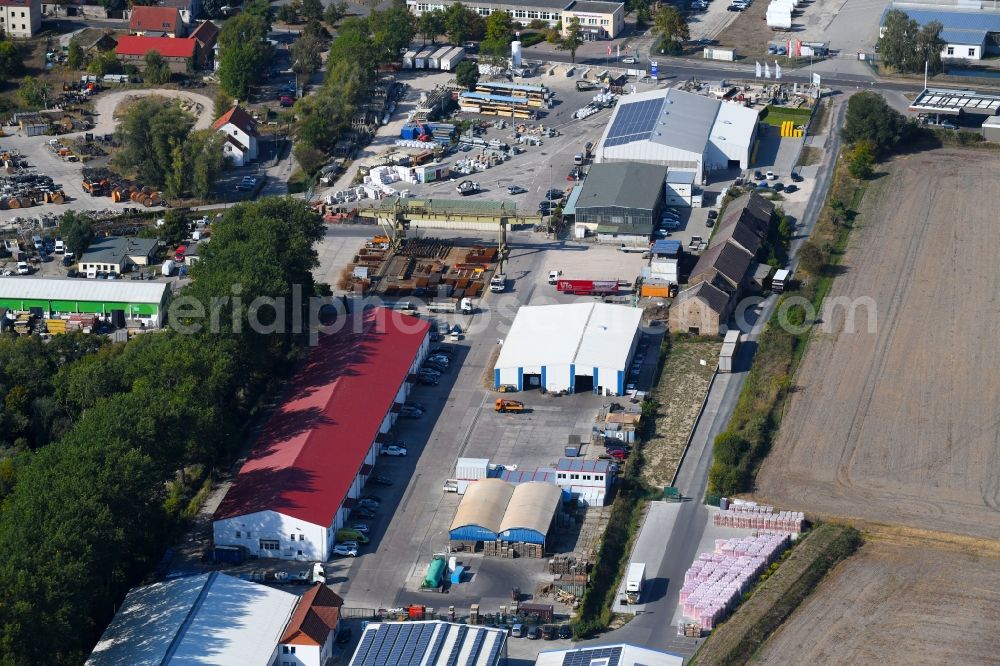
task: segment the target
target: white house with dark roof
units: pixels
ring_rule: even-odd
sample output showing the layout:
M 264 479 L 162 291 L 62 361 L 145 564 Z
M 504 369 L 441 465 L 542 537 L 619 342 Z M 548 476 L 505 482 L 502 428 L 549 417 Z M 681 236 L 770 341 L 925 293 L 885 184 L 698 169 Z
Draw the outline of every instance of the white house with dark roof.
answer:
M 231 109 L 222 115 L 213 125 L 213 129 L 225 133 L 226 141 L 223 148 L 225 156 L 229 158 L 235 166 L 241 167 L 257 159 L 259 134 L 256 122 L 247 111 L 238 105 L 234 105 Z

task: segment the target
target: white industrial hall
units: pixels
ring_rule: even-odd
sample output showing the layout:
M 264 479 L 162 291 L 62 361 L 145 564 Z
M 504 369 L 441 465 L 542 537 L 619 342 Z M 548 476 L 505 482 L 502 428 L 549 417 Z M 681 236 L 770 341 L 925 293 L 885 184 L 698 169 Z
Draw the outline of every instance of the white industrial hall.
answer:
M 520 307 L 505 339 L 494 369 L 495 387 L 508 386 L 521 390 L 541 387 L 550 392 L 591 392 L 602 395 L 624 395 L 626 373 L 638 343 L 642 310 L 628 306 L 599 303 L 568 304 Z
M 758 112 L 735 102 L 720 101 L 711 97 L 672 89 L 658 89 L 648 92 L 626 95 L 620 98 L 598 144 L 595 156 L 595 162 L 643 162 L 667 166 L 671 172 L 682 171 L 693 172 L 697 183 L 704 183 L 708 172 L 733 167 L 748 169 L 758 129 Z

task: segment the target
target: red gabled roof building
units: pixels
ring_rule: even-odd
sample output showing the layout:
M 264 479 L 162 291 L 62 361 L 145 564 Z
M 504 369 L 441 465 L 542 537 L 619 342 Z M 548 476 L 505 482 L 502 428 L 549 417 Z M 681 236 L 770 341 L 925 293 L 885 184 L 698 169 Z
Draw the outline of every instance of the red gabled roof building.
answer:
M 429 324 L 425 320 L 384 308 L 371 308 L 360 314 L 344 315 L 342 330 L 322 337 L 294 379 L 287 398 L 265 424 L 258 439 L 213 517 L 215 544 L 239 546 L 260 557 L 327 560 L 334 543 L 336 530 L 344 526 L 352 499 L 358 497 L 380 451 L 379 435 L 387 433 L 397 418 L 392 405 L 404 401 L 410 388 L 409 377 L 419 367 L 429 347 Z
M 135 34 L 140 35 L 156 36 L 167 35 L 171 37 L 183 37 L 185 28 L 178 9 L 171 7 L 141 6 L 136 4 L 131 11 L 130 20 L 130 31 Z
M 181 73 L 188 71 L 194 66 L 194 59 L 196 44 L 194 40 L 186 38 L 154 37 L 129 35 L 121 36 L 115 49 L 116 58 L 124 64 L 131 64 L 142 70 L 145 65 L 145 55 L 152 51 L 156 51 L 164 58 L 172 72 Z
M 321 664 L 326 663 L 340 619 L 340 610 L 345 601 L 325 585 L 315 585 L 300 598 L 279 641 L 281 645 L 294 646 L 298 648 L 296 652 L 304 659 L 305 655 L 299 652 L 305 647 L 317 648 L 320 656 L 316 663 Z
M 214 59 L 214 54 L 220 29 L 212 21 L 206 20 L 199 25 L 191 32 L 190 37 L 197 43 L 196 54 L 196 60 L 199 67 L 206 69 L 213 69 Z

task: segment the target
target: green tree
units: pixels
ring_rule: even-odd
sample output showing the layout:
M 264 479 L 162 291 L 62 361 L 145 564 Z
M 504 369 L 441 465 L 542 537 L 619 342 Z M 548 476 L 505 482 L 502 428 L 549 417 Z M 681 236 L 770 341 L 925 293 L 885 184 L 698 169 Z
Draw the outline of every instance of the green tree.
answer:
M 174 149 L 185 142 L 194 123 L 190 115 L 181 110 L 179 104 L 157 97 L 147 97 L 139 101 L 129 109 L 116 130 L 116 139 L 121 148 L 112 161 L 115 167 L 126 173 L 135 173 L 139 180 L 155 186 L 161 186 L 165 184 L 174 164 Z
M 68 47 L 66 65 L 73 70 L 79 70 L 85 65 L 85 54 L 83 49 L 77 39 L 72 39 Z
M 666 53 L 675 55 L 681 52 L 683 42 L 690 39 L 689 27 L 683 16 L 674 6 L 665 5 L 655 13 L 653 32 L 662 39 L 661 48 Z
M 219 35 L 220 57 L 218 72 L 221 87 L 230 98 L 248 99 L 250 87 L 259 81 L 273 54 L 272 46 L 267 42 L 267 35 L 270 29 L 269 8 L 267 18 L 262 17 L 261 1 L 266 4 L 266 0 L 252 0 L 244 12 L 226 21 Z M 257 8 L 253 12 L 251 5 Z
M 897 144 L 911 133 L 914 126 L 888 105 L 883 97 L 877 93 L 866 91 L 854 95 L 849 99 L 844 128 L 841 131 L 841 138 L 848 143 L 856 143 L 863 140 L 869 140 L 876 154 L 882 154 L 895 148 Z
M 444 11 L 444 23 L 447 36 L 452 43 L 461 44 L 470 39 L 472 35 L 470 15 L 472 12 L 465 7 L 462 3 L 458 2 L 447 7 Z
M 417 30 L 421 35 L 425 44 L 429 39 L 432 43 L 437 36 L 443 34 L 446 30 L 446 16 L 445 11 L 438 9 L 425 11 L 417 18 Z
M 865 180 L 870 179 L 874 172 L 874 167 L 876 159 L 874 147 L 870 140 L 863 140 L 858 142 L 850 153 L 848 167 L 849 171 L 854 178 Z
M 291 305 L 293 284 L 299 287 L 304 298 L 314 295 L 316 287 L 311 271 L 319 264 L 313 245 L 325 235 L 322 219 L 303 202 L 287 198 L 267 198 L 228 209 L 221 220 L 214 223 L 212 241 L 202 250 L 202 259 L 192 267 L 193 282 L 184 292 L 201 301 L 207 307 L 213 298 L 232 296 L 232 285 L 240 285 L 242 302 L 249 303 L 259 297 L 282 298 Z M 221 321 L 233 322 L 235 317 L 241 323 L 235 327 L 243 332 L 243 337 L 255 350 L 273 349 L 275 345 L 289 345 L 292 339 L 294 311 L 286 306 L 280 335 L 253 334 L 247 322 L 247 308 L 235 309 L 231 302 L 223 306 Z M 269 257 L 265 265 L 260 262 L 263 256 Z
M 24 69 L 24 57 L 17 45 L 8 40 L 0 39 L 0 78 L 8 78 L 16 76 L 22 73 Z
M 87 67 L 87 72 L 93 75 L 100 76 L 120 70 L 120 64 L 113 52 L 101 52 L 99 51 L 92 56 Z
M 341 2 L 331 2 L 324 11 L 323 19 L 328 25 L 332 27 L 348 15 L 349 11 L 349 7 L 346 2 L 342 0 Z
M 580 23 L 578 17 L 573 17 L 567 27 L 565 36 L 561 38 L 558 44 L 558 48 L 569 51 L 571 55 L 571 62 L 575 64 L 575 57 L 577 50 L 584 42 Z
M 400 52 L 410 44 L 415 34 L 415 17 L 408 11 L 405 6 L 394 6 L 384 11 L 375 11 L 370 14 L 368 20 L 368 26 L 371 32 L 371 37 L 379 62 L 390 62 L 398 60 L 400 56 Z
M 491 13 L 486 20 L 486 36 L 481 45 L 481 53 L 497 57 L 503 57 L 508 54 L 513 36 L 513 21 L 511 15 L 505 11 Z
M 263 35 L 264 39 L 271 30 L 273 19 L 273 10 L 268 0 L 250 0 L 244 4 L 243 12 L 235 18 L 242 16 L 246 16 L 260 20 L 264 27 Z
M 468 90 L 473 90 L 477 84 L 479 79 L 479 73 L 478 66 L 474 61 L 465 60 L 458 64 L 455 71 L 457 83 Z
M 886 15 L 883 23 L 884 31 L 878 43 L 880 58 L 888 66 L 901 72 L 912 72 L 917 71 L 916 53 L 914 48 L 919 30 L 919 24 L 904 12 L 897 9 L 891 9 Z M 921 61 L 920 67 L 924 66 Z
M 940 37 L 943 26 L 939 21 L 930 21 L 921 28 L 916 42 L 917 59 L 926 62 L 929 74 L 939 74 L 943 69 L 942 52 L 945 47 L 945 41 Z
M 799 267 L 808 273 L 814 275 L 819 275 L 826 269 L 828 258 L 826 254 L 815 241 L 809 239 L 800 247 L 798 255 Z
M 299 18 L 297 13 L 291 4 L 286 4 L 278 7 L 276 14 L 276 19 L 281 22 L 287 24 L 293 24 L 298 22 Z
M 210 129 L 192 132 L 185 145 L 189 163 L 192 164 L 190 188 L 191 192 L 196 198 L 205 199 L 209 198 L 218 179 L 225 167 L 225 157 L 223 149 L 225 138 L 222 134 Z
M 31 76 L 26 76 L 22 80 L 18 89 L 18 96 L 24 105 L 33 108 L 39 108 L 46 104 L 49 93 L 47 84 L 41 80 Z
M 62 216 L 59 227 L 60 237 L 64 239 L 67 251 L 73 251 L 78 257 L 87 249 L 94 237 L 93 223 L 90 218 L 79 214 L 73 211 L 67 211 Z
M 307 79 L 313 73 L 319 70 L 322 64 L 322 55 L 325 46 L 321 38 L 311 31 L 304 34 L 291 45 L 291 56 L 293 64 L 292 68 L 295 73 Z
M 167 83 L 170 79 L 172 74 L 168 64 L 158 51 L 150 50 L 144 57 L 144 78 L 150 83 L 156 85 Z
M 260 56 L 260 44 L 246 43 L 225 48 L 221 55 L 217 74 L 219 78 L 221 88 L 229 97 L 244 100 L 248 99 L 250 89 L 260 78 L 261 70 L 265 62 Z
M 301 4 L 300 13 L 305 21 L 322 21 L 324 13 L 324 8 L 321 0 L 301 0 Z

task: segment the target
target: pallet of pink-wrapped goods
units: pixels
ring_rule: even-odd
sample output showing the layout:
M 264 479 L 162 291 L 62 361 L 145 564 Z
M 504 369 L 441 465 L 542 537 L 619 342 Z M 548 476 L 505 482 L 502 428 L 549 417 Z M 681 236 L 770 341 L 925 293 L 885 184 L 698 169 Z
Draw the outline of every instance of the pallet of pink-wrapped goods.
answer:
M 803 512 L 785 511 L 774 512 L 773 507 L 742 500 L 735 500 L 731 505 L 714 515 L 713 521 L 716 526 L 752 529 L 797 534 L 801 532 L 804 527 L 805 521 Z
M 790 534 L 773 534 L 716 540 L 714 552 L 701 554 L 687 571 L 680 592 L 680 602 L 684 617 L 695 621 L 703 630 L 710 630 L 732 612 L 746 593 L 766 569 L 787 549 L 791 542 Z

